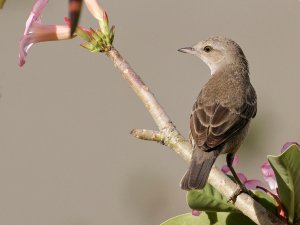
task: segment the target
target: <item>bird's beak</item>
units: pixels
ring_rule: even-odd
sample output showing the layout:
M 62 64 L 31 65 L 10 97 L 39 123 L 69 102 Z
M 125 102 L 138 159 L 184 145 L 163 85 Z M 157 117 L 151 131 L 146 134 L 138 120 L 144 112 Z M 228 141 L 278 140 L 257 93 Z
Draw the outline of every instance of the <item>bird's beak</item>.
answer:
M 195 54 L 195 49 L 192 47 L 186 47 L 178 49 L 178 51 L 184 53 Z

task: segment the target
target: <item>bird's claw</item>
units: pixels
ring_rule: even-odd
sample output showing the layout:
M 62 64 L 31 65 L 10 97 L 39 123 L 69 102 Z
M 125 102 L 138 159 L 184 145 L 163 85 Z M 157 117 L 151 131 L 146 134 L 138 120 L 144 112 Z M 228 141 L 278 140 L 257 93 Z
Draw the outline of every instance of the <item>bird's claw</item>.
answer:
M 230 202 L 235 203 L 237 198 L 240 194 L 244 193 L 252 197 L 253 199 L 254 195 L 253 192 L 252 192 L 249 190 L 243 185 L 244 186 L 239 186 L 237 189 L 228 200 L 227 202 Z

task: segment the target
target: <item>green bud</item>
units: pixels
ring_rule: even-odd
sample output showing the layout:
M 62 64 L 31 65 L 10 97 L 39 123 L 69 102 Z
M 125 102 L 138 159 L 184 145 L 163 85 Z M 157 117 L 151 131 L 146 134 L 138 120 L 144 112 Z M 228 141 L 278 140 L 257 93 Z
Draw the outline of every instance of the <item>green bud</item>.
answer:
M 79 45 L 81 45 L 81 46 L 91 51 L 93 51 L 95 47 L 93 47 L 95 46 L 90 43 L 86 42 Z
M 88 42 L 91 40 L 90 36 L 87 31 L 84 31 L 81 27 L 77 27 L 76 32 L 76 34 L 84 40 Z

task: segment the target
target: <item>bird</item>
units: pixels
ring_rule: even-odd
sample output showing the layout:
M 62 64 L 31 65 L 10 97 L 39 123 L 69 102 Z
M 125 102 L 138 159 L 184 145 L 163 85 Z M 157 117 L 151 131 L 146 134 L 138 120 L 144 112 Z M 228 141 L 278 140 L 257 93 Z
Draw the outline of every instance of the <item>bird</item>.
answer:
M 226 161 L 229 168 L 239 187 L 240 193 L 248 191 L 238 177 L 232 166 L 234 156 L 240 147 L 247 134 L 250 122 L 255 116 L 257 112 L 257 96 L 255 90 L 250 82 L 248 62 L 240 46 L 234 40 L 221 36 L 214 36 L 200 42 L 192 47 L 187 47 L 178 49 L 179 52 L 191 54 L 199 58 L 210 68 L 211 76 L 207 82 L 202 88 L 193 106 L 190 118 L 190 131 L 189 138 L 193 149 L 191 161 L 188 169 L 181 181 L 181 188 L 184 190 L 203 189 L 207 182 L 210 171 L 215 161 L 220 154 L 226 154 Z

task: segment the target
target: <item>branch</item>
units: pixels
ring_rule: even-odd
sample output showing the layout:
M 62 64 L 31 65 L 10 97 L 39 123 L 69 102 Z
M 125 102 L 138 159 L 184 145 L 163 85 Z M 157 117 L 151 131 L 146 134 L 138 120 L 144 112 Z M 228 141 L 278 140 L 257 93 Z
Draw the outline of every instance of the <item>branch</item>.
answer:
M 130 134 L 137 138 L 144 140 L 155 141 L 163 144 L 164 146 L 164 140 L 165 138 L 163 134 L 159 131 L 148 130 L 142 129 L 135 129 L 131 131 Z
M 190 161 L 192 150 L 190 143 L 179 133 L 163 109 L 149 89 L 126 61 L 113 46 L 110 51 L 106 52 L 106 55 L 113 61 L 114 65 L 121 73 L 124 79 L 127 80 L 130 86 L 143 103 L 144 105 L 151 115 L 160 131 L 138 130 L 134 130 L 130 133 L 136 137 L 145 140 L 150 140 L 159 142 L 169 147 L 182 157 L 185 161 Z M 245 194 L 241 194 L 237 198 L 235 205 L 240 211 L 251 219 L 256 223 L 260 225 L 285 225 L 282 221 L 270 212 L 268 211 L 251 197 Z M 208 180 L 209 183 L 225 197 L 228 199 L 236 192 L 238 186 L 214 166 L 211 171 Z

